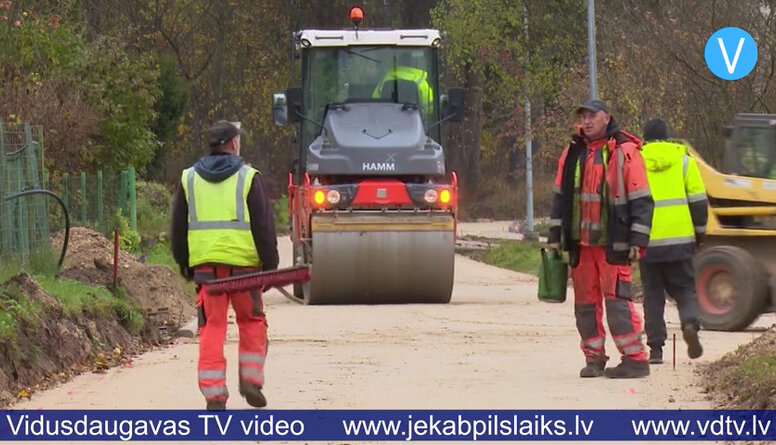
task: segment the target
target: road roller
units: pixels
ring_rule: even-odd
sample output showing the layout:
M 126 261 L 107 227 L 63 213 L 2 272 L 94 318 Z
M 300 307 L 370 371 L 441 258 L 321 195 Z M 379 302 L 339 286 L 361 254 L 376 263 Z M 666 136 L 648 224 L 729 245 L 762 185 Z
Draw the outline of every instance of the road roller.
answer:
M 368 29 L 361 26 L 364 16 L 363 8 L 355 7 L 349 10 L 353 26 L 346 29 L 305 29 L 292 33 L 291 70 L 292 86 L 273 95 L 273 115 L 276 126 L 294 124 L 295 160 L 289 175 L 289 221 L 295 267 L 309 267 L 310 281 L 294 285 L 293 297 L 307 305 L 342 304 L 449 303 L 453 288 L 458 186 L 456 173 L 448 168 L 441 139 L 443 126 L 450 122 L 460 122 L 463 112 L 463 90 L 455 87 L 440 93 L 438 63 L 442 37 L 437 29 Z

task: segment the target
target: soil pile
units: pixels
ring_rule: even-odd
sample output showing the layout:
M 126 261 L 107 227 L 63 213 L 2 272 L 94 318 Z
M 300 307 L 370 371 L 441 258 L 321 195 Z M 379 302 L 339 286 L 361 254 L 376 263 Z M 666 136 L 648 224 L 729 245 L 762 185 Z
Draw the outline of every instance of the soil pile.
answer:
M 741 346 L 736 350 L 727 354 L 717 361 L 708 365 L 701 370 L 707 391 L 711 393 L 720 408 L 731 409 L 770 410 L 776 409 L 776 345 L 776 331 L 772 328 L 748 344 Z
M 6 302 L 18 302 L 23 298 L 30 301 L 39 308 L 32 319 L 20 319 L 13 338 L 0 342 L 0 406 L 6 405 L 19 397 L 24 397 L 38 390 L 59 382 L 69 380 L 73 375 L 88 371 L 101 371 L 111 366 L 130 361 L 128 354 L 133 354 L 142 350 L 139 339 L 133 336 L 113 317 L 100 316 L 93 314 L 65 315 L 59 301 L 50 295 L 29 275 L 22 273 L 0 284 L 0 294 Z
M 132 254 L 120 250 L 118 256 L 118 269 L 119 285 L 123 286 L 129 299 L 139 305 L 146 312 L 148 321 L 154 322 L 166 329 L 168 333 L 173 333 L 195 315 L 195 296 L 188 293 L 183 289 L 177 272 L 164 265 L 152 265 L 142 262 Z M 113 281 L 113 243 L 98 232 L 87 228 L 75 227 L 70 230 L 67 252 L 60 276 L 77 280 L 88 284 L 112 287 Z M 61 248 L 65 231 L 61 231 L 52 238 L 57 252 Z

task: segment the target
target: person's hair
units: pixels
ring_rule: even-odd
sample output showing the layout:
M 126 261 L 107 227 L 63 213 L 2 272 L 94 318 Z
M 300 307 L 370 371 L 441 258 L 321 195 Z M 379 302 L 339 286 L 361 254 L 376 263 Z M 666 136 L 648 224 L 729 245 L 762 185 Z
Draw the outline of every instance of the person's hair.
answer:
M 658 140 L 667 140 L 669 136 L 668 135 L 668 128 L 666 122 L 659 118 L 655 118 L 650 120 L 645 124 L 643 132 L 643 138 L 645 142 L 649 141 Z

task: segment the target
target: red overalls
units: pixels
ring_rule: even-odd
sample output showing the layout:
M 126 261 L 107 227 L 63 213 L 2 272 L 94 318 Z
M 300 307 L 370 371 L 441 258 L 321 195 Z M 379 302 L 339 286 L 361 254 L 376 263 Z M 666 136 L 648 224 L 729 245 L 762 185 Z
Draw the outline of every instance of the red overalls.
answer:
M 239 377 L 241 385 L 250 384 L 262 387 L 264 382 L 264 364 L 267 351 L 267 322 L 263 310 L 263 304 L 260 291 L 242 292 L 212 295 L 206 293 L 207 284 L 201 284 L 197 298 L 197 307 L 204 309 L 205 324 L 199 328 L 200 346 L 198 369 L 199 388 L 207 401 L 226 401 L 229 395 L 226 385 L 226 362 L 223 352 L 224 343 L 226 339 L 228 305 L 230 301 L 236 316 L 236 320 L 239 330 Z M 197 282 L 201 279 L 224 278 L 242 272 L 255 272 L 257 269 L 244 269 L 226 266 L 200 266 L 196 268 Z
M 607 261 L 606 254 L 607 240 L 601 238 L 602 230 L 601 209 L 605 195 L 607 200 L 636 199 L 650 193 L 643 160 L 637 152 L 639 146 L 629 141 L 614 149 L 616 142 L 611 139 L 587 143 L 587 152 L 584 158 L 584 169 L 580 193 L 580 224 L 579 261 L 577 266 L 571 269 L 575 298 L 575 315 L 577 328 L 581 337 L 581 349 L 586 357 L 606 361 L 605 347 L 605 332 L 602 319 L 605 306 L 609 329 L 620 353 L 637 361 L 647 361 L 646 351 L 641 340 L 642 326 L 641 318 L 636 310 L 631 298 L 631 264 L 612 264 Z M 560 190 L 566 151 L 560 160 L 555 182 L 557 194 Z M 604 170 L 604 157 L 602 147 L 605 142 L 608 148 L 608 161 Z M 619 196 L 618 189 L 624 186 L 626 196 Z M 615 230 L 607 224 L 607 231 Z M 618 157 L 617 150 L 624 150 Z

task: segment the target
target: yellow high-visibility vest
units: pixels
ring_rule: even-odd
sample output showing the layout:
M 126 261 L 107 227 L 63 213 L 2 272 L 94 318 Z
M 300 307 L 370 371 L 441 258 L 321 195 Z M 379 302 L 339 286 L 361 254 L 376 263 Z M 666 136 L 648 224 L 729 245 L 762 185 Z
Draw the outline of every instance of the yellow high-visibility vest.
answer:
M 388 71 L 373 92 L 373 98 L 378 98 L 382 97 L 383 89 L 386 83 L 396 79 L 404 80 L 416 83 L 418 87 L 419 98 L 421 103 L 419 104 L 427 114 L 433 112 L 433 90 L 430 86 L 427 80 L 428 74 L 426 71 L 416 68 L 405 66 L 397 66 L 395 69 Z
M 688 203 L 707 199 L 705 189 L 696 162 L 689 153 L 687 147 L 680 143 L 668 141 L 653 141 L 642 146 L 642 155 L 646 165 L 648 181 L 655 204 L 648 247 L 677 246 L 695 242 L 695 231 Z
M 220 264 L 245 267 L 258 267 L 260 261 L 250 227 L 250 217 L 247 204 L 247 197 L 254 177 L 259 171 L 244 164 L 237 172 L 221 182 L 210 182 L 201 177 L 193 167 L 184 170 L 181 177 L 182 185 L 188 205 L 188 228 L 189 268 L 204 264 Z

